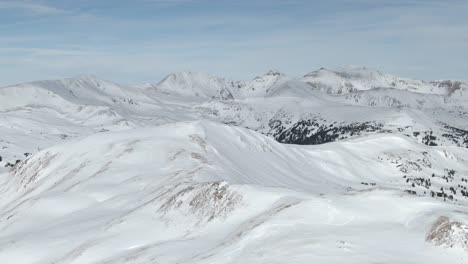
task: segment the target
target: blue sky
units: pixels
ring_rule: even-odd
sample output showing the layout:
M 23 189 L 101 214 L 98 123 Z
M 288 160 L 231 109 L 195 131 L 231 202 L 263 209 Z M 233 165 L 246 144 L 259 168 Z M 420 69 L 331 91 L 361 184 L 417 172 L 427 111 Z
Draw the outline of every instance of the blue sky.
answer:
M 156 82 L 172 71 L 201 71 L 236 79 L 248 79 L 274 68 L 292 76 L 300 76 L 321 67 L 331 67 L 347 65 L 363 65 L 393 74 L 423 79 L 468 79 L 468 1 L 462 0 L 433 1 L 413 0 L 334 0 L 324 1 L 302 0 L 216 0 L 33 0 L 0 0 L 0 85 L 12 84 L 31 80 L 63 78 L 82 74 L 90 74 L 123 83 Z

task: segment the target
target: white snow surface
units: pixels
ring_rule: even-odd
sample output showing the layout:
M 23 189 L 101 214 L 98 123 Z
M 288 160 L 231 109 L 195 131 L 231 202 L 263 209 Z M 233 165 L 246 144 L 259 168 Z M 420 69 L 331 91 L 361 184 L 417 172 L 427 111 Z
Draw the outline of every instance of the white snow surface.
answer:
M 125 86 L 91 76 L 82 76 L 58 81 L 41 81 L 0 88 L 0 263 L 56 264 L 61 263 L 306 263 L 468 263 L 468 176 L 467 113 L 466 82 L 445 80 L 428 82 L 395 77 L 362 67 L 346 67 L 332 70 L 321 69 L 301 78 L 290 78 L 277 71 L 271 71 L 250 81 L 234 81 L 202 73 L 173 73 L 159 83 L 136 86 Z M 317 127 L 330 129 L 318 139 L 338 133 L 337 137 L 319 144 L 301 145 L 280 143 L 282 139 L 313 138 Z M 369 123 L 378 128 L 365 128 Z

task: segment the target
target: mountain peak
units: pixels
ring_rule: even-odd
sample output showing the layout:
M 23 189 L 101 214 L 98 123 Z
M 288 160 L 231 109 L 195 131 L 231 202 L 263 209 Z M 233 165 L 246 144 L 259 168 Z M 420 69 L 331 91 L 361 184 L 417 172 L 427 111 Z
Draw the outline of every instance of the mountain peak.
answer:
M 159 92 L 165 94 L 174 94 L 189 97 L 208 98 L 231 99 L 234 97 L 235 90 L 230 83 L 223 78 L 214 76 L 207 73 L 186 71 L 187 72 L 179 72 L 171 73 L 156 85 L 147 85 L 146 89 L 149 90 Z
M 286 75 L 277 70 L 271 70 L 269 71 L 264 75 L 269 76 L 284 76 Z

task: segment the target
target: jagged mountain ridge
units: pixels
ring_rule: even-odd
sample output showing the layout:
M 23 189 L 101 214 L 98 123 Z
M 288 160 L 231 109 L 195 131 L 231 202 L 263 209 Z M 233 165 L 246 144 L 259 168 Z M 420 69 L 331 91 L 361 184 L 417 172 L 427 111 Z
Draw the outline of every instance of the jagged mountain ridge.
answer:
M 397 77 L 364 67 L 360 66 L 351 66 L 334 69 L 327 69 L 323 68 L 309 73 L 302 77 L 296 78 L 291 78 L 276 70 L 272 70 L 262 76 L 258 76 L 250 81 L 233 81 L 203 73 L 191 72 L 183 72 L 171 74 L 164 78 L 159 84 L 148 84 L 141 86 L 149 89 L 158 90 L 164 93 L 175 93 L 181 95 L 199 96 L 207 98 L 230 99 L 239 99 L 253 97 L 261 97 L 270 96 L 270 91 L 273 87 L 281 85 L 289 81 L 293 81 L 306 83 L 313 90 L 317 90 L 334 95 L 341 95 L 359 91 L 377 89 L 395 89 L 424 94 L 449 95 L 456 93 L 463 94 L 468 87 L 466 82 L 454 80 L 444 80 L 426 81 Z

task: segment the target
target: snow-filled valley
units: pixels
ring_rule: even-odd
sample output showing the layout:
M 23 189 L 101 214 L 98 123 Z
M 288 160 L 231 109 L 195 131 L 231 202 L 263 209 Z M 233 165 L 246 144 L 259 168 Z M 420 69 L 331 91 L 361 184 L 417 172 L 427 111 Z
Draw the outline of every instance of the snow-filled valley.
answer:
M 40 81 L 0 88 L 0 263 L 142 263 L 413 263 L 468 263 L 468 85 L 466 81 L 445 80 L 425 81 L 396 77 L 363 67 L 345 67 L 337 69 L 320 69 L 299 77 L 289 77 L 275 70 L 249 81 L 235 81 L 202 73 L 173 73 L 157 84 L 121 85 L 89 76 L 50 81 Z

